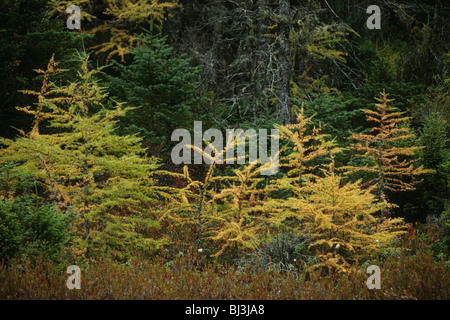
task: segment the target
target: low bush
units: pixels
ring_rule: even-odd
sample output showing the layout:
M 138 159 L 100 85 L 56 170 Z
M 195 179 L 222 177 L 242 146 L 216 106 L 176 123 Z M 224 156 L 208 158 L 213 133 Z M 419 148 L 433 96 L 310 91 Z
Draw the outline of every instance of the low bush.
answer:
M 180 256 L 169 264 L 161 260 L 148 260 L 136 258 L 125 264 L 109 260 L 83 262 L 80 266 L 81 272 L 81 289 L 69 290 L 66 285 L 67 275 L 64 268 L 51 262 L 39 261 L 33 266 L 28 263 L 17 263 L 8 267 L 4 264 L 0 266 L 0 299 L 111 299 L 156 300 L 199 299 L 204 300 L 255 299 L 259 300 L 310 299 L 341 299 L 345 300 L 364 299 L 450 299 L 450 272 L 448 263 L 443 260 L 436 261 L 430 249 L 424 248 L 411 255 L 401 251 L 397 256 L 378 261 L 381 272 L 381 289 L 369 290 L 365 284 L 369 276 L 364 268 L 353 268 L 350 273 L 332 274 L 325 277 L 314 271 L 300 273 L 295 276 L 288 272 L 276 272 L 272 270 L 252 270 L 248 268 L 227 267 L 209 263 L 203 264 L 201 255 Z
M 0 259 L 5 261 L 15 258 L 20 258 L 26 260 L 35 261 L 38 256 L 45 256 L 48 260 L 58 261 L 61 257 L 62 252 L 69 247 L 73 237 L 71 229 L 71 224 L 75 220 L 76 216 L 69 211 L 65 212 L 60 212 L 54 204 L 50 203 L 41 204 L 38 200 L 31 197 L 19 198 L 14 201 L 5 201 L 0 198 Z

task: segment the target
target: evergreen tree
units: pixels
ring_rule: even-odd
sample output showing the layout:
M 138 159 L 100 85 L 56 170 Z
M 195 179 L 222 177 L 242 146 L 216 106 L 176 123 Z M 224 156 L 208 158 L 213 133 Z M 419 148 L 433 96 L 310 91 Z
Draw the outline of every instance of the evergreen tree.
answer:
M 236 256 L 244 252 L 253 250 L 259 245 L 263 238 L 261 235 L 264 229 L 264 223 L 266 219 L 257 214 L 261 207 L 257 199 L 263 190 L 257 188 L 257 184 L 263 179 L 255 177 L 261 173 L 259 169 L 255 164 L 251 164 L 240 170 L 235 170 L 235 178 L 227 177 L 226 180 L 230 185 L 222 189 L 219 193 L 215 194 L 212 200 L 216 203 L 223 203 L 207 217 L 212 221 L 208 233 L 210 239 L 221 243 L 221 249 L 213 255 L 219 256 L 225 253 L 227 248 L 232 250 L 229 254 Z M 222 178 L 224 184 L 226 179 Z
M 342 178 L 335 173 L 334 160 L 333 159 L 327 169 L 322 169 L 323 177 L 319 177 L 307 183 L 302 192 L 298 197 L 290 199 L 292 205 L 298 209 L 301 216 L 305 232 L 311 236 L 312 243 L 309 247 L 319 256 L 321 262 L 313 266 L 314 268 L 325 267 L 342 272 L 346 272 L 351 263 L 359 263 L 362 259 L 372 257 L 379 253 L 381 246 L 386 249 L 392 246 L 391 241 L 398 235 L 402 233 L 402 219 L 383 219 L 375 215 L 385 205 L 377 201 L 376 197 L 371 192 L 371 188 L 363 190 L 360 186 L 360 181 L 344 184 Z
M 426 115 L 423 127 L 420 131 L 419 140 L 423 148 L 420 152 L 420 162 L 429 172 L 424 175 L 422 182 L 412 194 L 413 200 L 409 199 L 403 206 L 403 210 L 408 218 L 415 221 L 426 222 L 427 216 L 432 216 L 439 217 L 444 210 L 446 202 L 448 198 L 449 190 L 447 181 L 450 174 L 446 165 L 449 160 L 447 129 L 448 125 L 444 119 L 443 115 L 438 112 Z
M 0 76 L 2 80 L 0 84 L 0 135 L 6 137 L 13 137 L 16 133 L 15 128 L 27 129 L 33 119 L 15 109 L 15 105 L 25 105 L 31 103 L 30 97 L 19 92 L 25 88 L 38 90 L 40 83 L 33 81 L 36 75 L 33 69 L 44 68 L 52 55 L 62 60 L 62 68 L 69 69 L 75 68 L 70 60 L 62 58 L 72 55 L 80 42 L 81 37 L 85 36 L 67 29 L 65 20 L 56 20 L 50 15 L 48 10 L 49 0 L 37 0 L 33 1 L 23 0 L 15 1 L 0 1 L 0 30 Z
M 70 5 L 78 5 L 81 9 L 81 16 L 82 32 L 95 34 L 95 42 L 90 49 L 96 49 L 96 53 L 105 55 L 104 58 L 107 64 L 113 57 L 120 57 L 121 62 L 126 62 L 125 57 L 132 53 L 131 49 L 135 48 L 139 40 L 139 36 L 142 35 L 141 28 L 147 28 L 154 25 L 161 30 L 163 23 L 168 17 L 167 10 L 179 7 L 177 1 L 139 0 L 107 0 L 103 1 L 85 0 L 50 0 L 48 11 L 58 17 L 62 16 L 64 20 L 67 19 L 66 10 Z
M 334 155 L 339 153 L 341 149 L 335 145 L 333 140 L 326 139 L 327 135 L 323 134 L 320 128 L 313 127 L 308 131 L 312 119 L 306 117 L 302 111 L 297 117 L 297 123 L 279 127 L 281 137 L 291 143 L 292 152 L 280 157 L 280 166 L 286 170 L 286 174 L 281 178 L 275 180 L 268 190 L 289 190 L 289 195 L 285 198 L 279 198 L 273 197 L 262 207 L 270 209 L 270 218 L 266 221 L 273 226 L 283 227 L 284 231 L 302 232 L 310 238 L 311 244 L 309 248 L 320 259 L 320 263 L 316 264 L 314 268 L 325 267 L 345 272 L 352 263 L 377 253 L 380 244 L 386 247 L 390 246 L 390 241 L 398 234 L 397 225 L 402 226 L 401 219 L 383 219 L 375 214 L 384 207 L 385 203 L 377 203 L 376 198 L 371 192 L 373 188 L 361 189 L 361 181 L 345 184 L 343 178 L 336 173 L 334 165 Z M 324 162 L 330 155 L 332 160 L 328 165 Z
M 284 125 L 276 127 L 280 130 L 280 139 L 286 142 L 285 147 L 281 150 L 280 163 L 280 169 L 286 171 L 284 176 L 274 184 L 280 184 L 280 187 L 290 189 L 295 192 L 296 187 L 302 187 L 306 181 L 313 179 L 318 172 L 323 162 L 324 157 L 341 152 L 341 150 L 332 139 L 329 139 L 329 135 L 321 133 L 323 128 L 312 126 L 312 117 L 306 117 L 304 110 L 302 109 L 296 115 L 296 122 L 291 124 Z
M 200 90 L 209 98 L 201 106 L 209 113 L 214 115 L 217 124 L 247 122 L 262 125 L 276 117 L 277 123 L 295 121 L 292 111 L 291 94 L 291 83 L 308 71 L 323 73 L 320 66 L 325 57 L 331 62 L 343 62 L 345 53 L 337 47 L 344 40 L 345 28 L 343 23 L 329 23 L 328 19 L 324 20 L 323 9 L 320 1 L 283 1 L 275 2 L 266 0 L 254 1 L 239 0 L 235 1 L 221 0 L 209 2 L 179 0 L 184 9 L 166 24 L 170 38 L 177 44 L 176 48 L 185 52 L 198 64 L 202 66 Z M 192 20 L 193 15 L 198 19 Z
M 269 199 L 264 206 L 266 211 L 269 212 L 271 224 L 274 228 L 283 232 L 287 231 L 298 232 L 303 215 L 302 211 L 293 200 L 304 196 L 305 188 L 309 182 L 315 180 L 325 162 L 325 158 L 329 156 L 341 152 L 340 148 L 336 146 L 333 140 L 328 139 L 328 135 L 323 134 L 320 127 L 311 126 L 312 117 L 306 117 L 303 109 L 296 114 L 296 122 L 291 124 L 282 125 L 277 127 L 280 131 L 280 137 L 286 144 L 280 151 L 280 171 L 284 173 L 282 176 L 276 177 L 266 186 L 266 190 L 269 194 Z
M 166 42 L 166 37 L 154 36 L 147 34 L 140 39 L 140 47 L 131 50 L 134 54 L 132 63 L 128 66 L 115 63 L 116 69 L 120 74 L 115 77 L 109 77 L 109 86 L 111 94 L 116 96 L 118 100 L 124 102 L 129 106 L 133 107 L 121 121 L 120 125 L 123 133 L 128 134 L 140 133 L 144 139 L 144 143 L 152 142 L 154 148 L 160 147 L 159 157 L 163 152 L 167 156 L 173 144 L 171 140 L 171 133 L 178 128 L 185 128 L 191 126 L 197 111 L 198 100 L 195 96 L 195 88 L 198 69 L 190 66 L 189 61 L 182 56 L 177 56 L 172 53 L 172 49 Z
M 381 98 L 375 98 L 378 102 L 376 110 L 364 110 L 367 120 L 376 123 L 371 129 L 369 134 L 359 133 L 352 133 L 351 139 L 359 141 L 350 147 L 356 151 L 358 157 L 362 157 L 371 162 L 362 167 L 348 166 L 344 167 L 351 172 L 363 171 L 369 175 L 367 180 L 369 185 L 375 186 L 374 191 L 381 202 L 388 201 L 386 193 L 389 191 L 393 192 L 413 190 L 420 181 L 408 180 L 427 172 L 421 167 L 415 167 L 414 164 L 417 160 L 411 160 L 410 157 L 421 148 L 416 146 L 402 146 L 400 142 L 416 137 L 407 126 L 401 126 L 408 118 L 402 116 L 402 112 L 396 112 L 393 108 L 387 105 L 393 100 L 388 99 L 384 92 Z
M 114 251 L 121 260 L 129 257 L 132 251 L 152 252 L 160 247 L 163 240 L 149 238 L 149 231 L 159 225 L 151 217 L 151 212 L 142 209 L 142 203 L 156 199 L 157 193 L 151 174 L 159 167 L 155 159 L 146 157 L 141 138 L 135 135 L 126 135 L 120 136 L 115 133 L 117 118 L 125 115 L 129 108 L 122 108 L 120 104 L 107 105 L 107 94 L 98 81 L 98 69 L 88 70 L 88 55 L 83 54 L 79 56 L 81 63 L 81 70 L 76 81 L 67 86 L 57 86 L 49 80 L 48 76 L 60 72 L 55 61 L 51 59 L 46 70 L 37 70 L 45 76 L 41 92 L 27 92 L 38 97 L 37 105 L 18 108 L 34 116 L 34 125 L 29 133 L 21 132 L 21 136 L 14 140 L 2 139 L 1 142 L 7 146 L 0 154 L 2 161 L 12 161 L 20 164 L 19 168 L 32 175 L 44 183 L 51 197 L 63 211 L 67 206 L 74 206 L 84 219 L 75 224 L 80 232 L 84 229 L 84 237 L 79 233 L 77 244 L 78 254 L 92 253 L 99 251 L 111 255 Z M 47 124 L 53 131 L 44 135 L 39 128 Z
M 305 115 L 311 118 L 311 124 L 317 127 L 321 127 L 323 133 L 330 135 L 331 138 L 335 139 L 336 144 L 343 148 L 347 147 L 350 143 L 347 138 L 350 131 L 355 131 L 362 128 L 357 125 L 362 122 L 364 115 L 360 108 L 360 104 L 357 98 L 347 96 L 333 88 L 329 88 L 325 85 L 323 80 L 316 80 L 312 79 L 312 84 L 303 90 L 300 86 L 293 84 L 293 103 L 303 104 Z M 342 152 L 336 155 L 336 159 L 337 163 L 348 163 L 348 156 Z
M 210 143 L 211 153 L 196 146 L 188 146 L 207 160 L 210 165 L 203 181 L 196 181 L 192 180 L 185 165 L 183 174 L 165 172 L 169 175 L 176 176 L 187 181 L 186 185 L 179 191 L 181 201 L 177 206 L 167 211 L 167 215 L 173 224 L 182 227 L 186 225 L 196 226 L 198 244 L 204 250 L 204 245 L 209 244 L 214 257 L 225 256 L 226 253 L 235 257 L 244 252 L 253 250 L 263 240 L 262 231 L 265 218 L 261 217 L 261 212 L 265 209 L 262 201 L 257 200 L 267 191 L 256 186 L 264 179 L 259 177 L 261 169 L 271 166 L 271 162 L 264 165 L 259 165 L 258 161 L 245 166 L 232 170 L 233 175 L 224 175 L 218 174 L 217 166 L 223 163 L 229 164 L 232 160 L 235 164 L 238 159 L 242 160 L 239 155 L 234 152 L 232 157 L 228 150 L 246 146 L 246 139 L 241 138 L 242 132 L 236 136 L 231 134 L 222 150 L 218 150 Z

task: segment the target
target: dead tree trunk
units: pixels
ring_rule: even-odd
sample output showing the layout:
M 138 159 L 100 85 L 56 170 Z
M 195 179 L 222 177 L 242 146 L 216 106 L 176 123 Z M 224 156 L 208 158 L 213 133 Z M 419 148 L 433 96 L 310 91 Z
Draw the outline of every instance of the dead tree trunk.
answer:
M 290 0 L 279 0 L 279 14 L 280 18 L 279 23 L 279 53 L 278 57 L 279 67 L 279 77 L 278 100 L 279 106 L 277 107 L 282 118 L 283 124 L 287 124 L 291 123 L 290 85 L 291 72 L 290 61 L 290 28 L 289 24 L 290 14 Z

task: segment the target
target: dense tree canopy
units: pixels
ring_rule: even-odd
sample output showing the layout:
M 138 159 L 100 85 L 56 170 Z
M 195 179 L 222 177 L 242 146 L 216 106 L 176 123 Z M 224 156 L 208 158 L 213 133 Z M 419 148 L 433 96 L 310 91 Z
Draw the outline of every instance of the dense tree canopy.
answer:
M 449 7 L 441 0 L 378 0 L 379 17 L 367 10 L 373 1 L 227 0 L 56 0 L 16 1 L 0 0 L 0 259 L 36 259 L 40 255 L 53 261 L 98 261 L 105 257 L 127 264 L 135 258 L 160 259 L 170 266 L 187 252 L 202 253 L 190 266 L 213 262 L 216 269 L 226 263 L 241 267 L 250 261 L 269 270 L 318 270 L 319 274 L 347 273 L 406 249 L 413 228 L 438 228 L 440 240 L 432 247 L 434 258 L 448 260 L 450 247 L 449 226 L 450 163 L 449 142 L 450 88 Z M 80 7 L 80 29 L 68 27 L 76 12 L 66 11 L 70 5 Z M 173 160 L 174 147 L 183 154 L 184 164 Z M 277 168 L 271 175 L 263 174 L 268 166 Z M 246 150 L 238 162 L 239 150 Z M 235 140 L 239 131 L 244 138 Z

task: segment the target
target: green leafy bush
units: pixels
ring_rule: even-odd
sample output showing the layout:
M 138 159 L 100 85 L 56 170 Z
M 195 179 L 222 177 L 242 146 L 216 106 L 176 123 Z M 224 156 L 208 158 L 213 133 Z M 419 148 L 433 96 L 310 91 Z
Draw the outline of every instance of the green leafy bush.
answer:
M 69 211 L 65 212 L 59 211 L 54 203 L 34 203 L 37 199 L 29 198 L 22 199 L 11 202 L 5 201 L 0 199 L 0 260 L 9 260 L 12 258 L 21 258 L 27 260 L 35 261 L 38 256 L 43 256 L 48 259 L 57 261 L 65 248 L 69 246 L 72 238 L 71 226 L 77 216 Z

